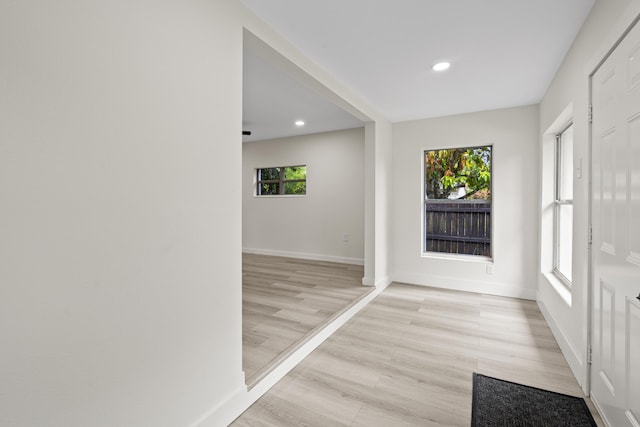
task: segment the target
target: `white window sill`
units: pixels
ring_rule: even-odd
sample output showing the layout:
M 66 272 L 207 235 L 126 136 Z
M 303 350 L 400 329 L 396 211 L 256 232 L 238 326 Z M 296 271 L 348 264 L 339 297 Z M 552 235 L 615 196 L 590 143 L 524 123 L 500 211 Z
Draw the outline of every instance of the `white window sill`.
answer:
M 434 252 L 422 252 L 422 258 L 439 259 L 460 261 L 471 262 L 488 263 L 493 264 L 493 258 L 489 257 L 476 255 L 454 254 Z
M 572 295 L 571 291 L 564 283 L 564 282 L 557 277 L 551 272 L 543 273 L 543 275 L 551 286 L 558 293 L 562 300 L 566 303 L 568 307 L 572 307 Z
M 293 195 L 255 195 L 252 197 L 261 199 L 280 198 L 303 198 L 308 196 L 306 194 L 302 195 L 297 194 Z

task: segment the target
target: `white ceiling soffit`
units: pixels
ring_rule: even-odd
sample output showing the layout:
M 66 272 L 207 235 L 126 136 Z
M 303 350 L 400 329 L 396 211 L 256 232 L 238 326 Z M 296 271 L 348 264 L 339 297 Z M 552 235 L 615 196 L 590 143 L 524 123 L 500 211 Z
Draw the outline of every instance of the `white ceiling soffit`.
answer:
M 595 1 L 596 0 L 375 0 L 240 0 L 310 58 L 356 92 L 376 110 L 393 122 L 539 103 Z M 264 102 L 271 103 L 273 115 L 279 104 L 274 98 L 284 99 L 288 90 L 281 86 L 269 88 L 260 87 L 257 76 L 248 76 L 249 91 L 264 91 Z M 451 69 L 442 73 L 435 73 L 431 67 L 442 59 L 451 62 Z M 249 74 L 253 65 L 260 66 L 249 54 Z M 285 84 L 272 75 L 270 84 Z
M 363 127 L 363 122 L 332 103 L 327 96 L 318 92 L 300 77 L 301 71 L 294 76 L 292 65 L 274 52 L 264 52 L 271 49 L 250 33 L 245 33 L 245 43 L 243 61 L 243 130 L 252 132 L 250 136 L 243 136 L 243 142 L 249 142 L 300 135 Z M 304 121 L 304 126 L 295 126 L 298 120 Z

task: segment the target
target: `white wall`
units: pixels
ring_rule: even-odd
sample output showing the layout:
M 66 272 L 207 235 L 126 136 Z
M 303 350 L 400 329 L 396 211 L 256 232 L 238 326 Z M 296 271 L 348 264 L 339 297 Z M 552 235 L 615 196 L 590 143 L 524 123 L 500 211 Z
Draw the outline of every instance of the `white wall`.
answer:
M 243 144 L 243 250 L 249 252 L 359 264 L 364 263 L 364 128 Z M 255 197 L 255 170 L 262 167 L 303 165 L 307 166 L 307 196 L 291 196 Z M 344 233 L 349 234 L 349 242 L 342 241 Z
M 402 282 L 533 299 L 535 295 L 537 237 L 536 232 L 537 217 L 538 113 L 537 105 L 393 124 L 393 249 L 393 280 Z M 423 187 L 422 163 L 424 149 L 431 149 L 493 145 L 492 203 L 493 229 L 492 246 L 494 274 L 488 274 L 486 269 L 487 261 L 449 259 L 422 255 Z
M 538 273 L 538 302 L 579 383 L 586 389 L 587 365 L 585 361 L 588 336 L 588 267 L 589 255 L 587 242 L 589 202 L 589 129 L 587 121 L 587 110 L 589 102 L 589 75 L 640 10 L 640 2 L 636 0 L 597 0 L 589 16 L 551 84 L 540 105 L 541 196 L 538 209 L 541 213 L 540 238 L 541 249 Z M 574 121 L 574 167 L 582 165 L 581 178 L 577 172 L 574 177 L 573 288 L 569 299 L 560 295 L 549 276 L 552 232 L 549 228 L 551 223 L 550 208 L 553 182 L 552 177 L 553 165 L 552 140 L 553 134 L 569 116 Z
M 241 157 L 242 26 L 235 1 L 121 1 L 57 2 L 27 0 L 0 4 L 0 343 L 0 426 L 186 426 L 244 387 L 241 363 L 241 189 L 239 177 Z
M 393 181 L 394 157 L 393 148 L 397 142 L 393 139 L 393 126 L 383 122 L 377 122 L 371 132 L 377 143 L 372 147 L 374 157 L 372 171 L 374 177 L 373 184 L 375 191 L 375 195 L 373 203 L 375 216 L 374 221 L 375 230 L 374 234 L 375 240 L 374 244 L 375 258 L 373 286 L 385 287 L 391 280 L 392 263 L 390 254 L 394 254 L 394 241 L 392 237 L 393 223 L 392 225 Z
M 0 343 L 0 425 L 21 426 L 48 425 L 81 426 L 152 425 L 156 426 L 225 425 L 257 397 L 246 398 L 241 365 L 241 139 L 242 47 L 243 27 L 249 28 L 313 78 L 343 103 L 375 123 L 389 124 L 356 95 L 310 61 L 235 0 L 169 2 L 165 1 L 55 2 L 28 0 L 0 3 Z M 374 137 L 374 146 L 390 145 L 390 138 L 381 134 Z M 387 248 L 368 257 L 389 258 Z M 389 191 L 382 185 L 373 194 Z

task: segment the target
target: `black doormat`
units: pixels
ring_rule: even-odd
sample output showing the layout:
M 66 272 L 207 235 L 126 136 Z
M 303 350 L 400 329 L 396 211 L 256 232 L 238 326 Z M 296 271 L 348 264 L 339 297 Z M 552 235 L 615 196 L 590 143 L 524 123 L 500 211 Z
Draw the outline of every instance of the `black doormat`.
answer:
M 473 386 L 472 427 L 510 426 L 520 427 L 595 427 L 596 424 L 588 408 L 584 399 L 527 386 L 474 373 L 473 378 Z

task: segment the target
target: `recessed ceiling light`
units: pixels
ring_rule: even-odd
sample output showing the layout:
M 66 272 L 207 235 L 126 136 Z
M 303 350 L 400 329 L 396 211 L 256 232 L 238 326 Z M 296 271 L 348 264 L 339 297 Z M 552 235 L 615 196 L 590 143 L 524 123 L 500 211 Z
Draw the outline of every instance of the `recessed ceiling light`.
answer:
M 295 125 L 299 127 L 304 126 L 305 124 L 305 122 L 301 120 L 299 120 L 295 122 Z
M 436 64 L 431 68 L 435 71 L 442 71 L 446 70 L 451 67 L 449 66 L 452 65 L 448 62 L 440 62 Z

